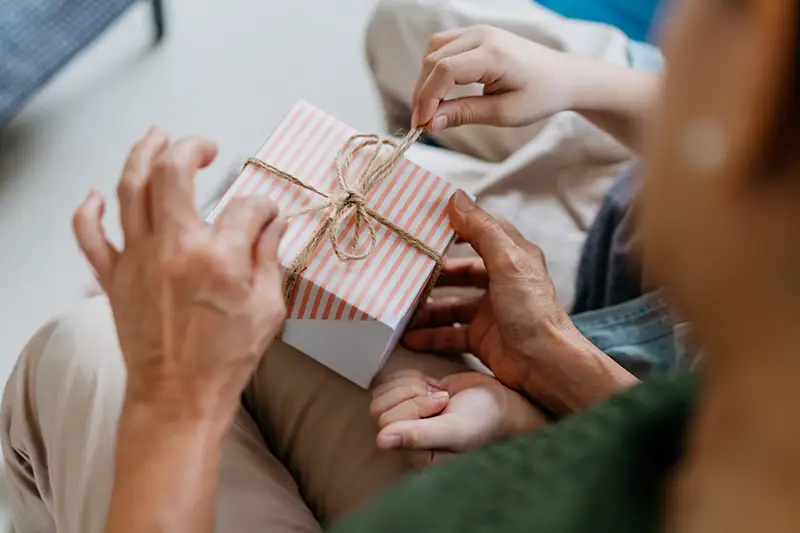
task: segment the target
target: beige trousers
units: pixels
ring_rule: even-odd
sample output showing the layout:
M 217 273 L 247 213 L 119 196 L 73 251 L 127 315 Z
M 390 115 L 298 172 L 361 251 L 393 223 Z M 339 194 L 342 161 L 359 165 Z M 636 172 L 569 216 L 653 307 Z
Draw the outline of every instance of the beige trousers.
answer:
M 279 341 L 268 350 L 244 396 L 244 403 L 223 445 L 216 531 L 225 532 L 318 532 L 321 523 L 333 522 L 402 477 L 409 470 L 400 453 L 378 451 L 375 445 L 377 430 L 368 413 L 369 394 Z M 46 325 L 32 339 L 21 356 L 4 393 L 0 432 L 15 533 L 99 533 L 103 530 L 113 477 L 116 424 L 122 405 L 126 376 L 110 309 L 104 296 L 84 301 L 75 311 Z M 460 363 L 398 351 L 390 366 L 417 366 L 439 377 L 463 369 Z

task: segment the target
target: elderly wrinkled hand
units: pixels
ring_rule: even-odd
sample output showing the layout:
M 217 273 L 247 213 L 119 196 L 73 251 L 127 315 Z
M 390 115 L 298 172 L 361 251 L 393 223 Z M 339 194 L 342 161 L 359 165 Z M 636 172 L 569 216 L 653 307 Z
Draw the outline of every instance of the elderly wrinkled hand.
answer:
M 197 170 L 211 164 L 218 150 L 213 143 L 192 137 L 171 143 L 164 132 L 155 127 L 131 150 L 118 189 L 125 248 L 118 251 L 107 239 L 101 226 L 105 200 L 93 190 L 74 215 L 74 230 L 80 246 L 110 300 L 128 373 L 127 400 L 145 402 L 183 414 L 223 418 L 232 416 L 242 391 L 269 343 L 280 330 L 285 313 L 276 251 L 287 224 L 277 217 L 278 209 L 263 198 L 245 197 L 234 199 L 210 228 L 195 211 L 193 178 Z
M 402 342 L 410 349 L 452 354 L 472 353 L 488 366 L 501 383 L 524 394 L 554 414 L 565 414 L 580 410 L 636 380 L 589 342 L 577 329 L 557 298 L 554 286 L 548 274 L 542 251 L 523 237 L 515 228 L 494 218 L 479 207 L 467 195 L 458 192 L 449 204 L 451 221 L 460 238 L 471 245 L 480 257 L 450 260 L 445 265 L 440 281 L 442 286 L 483 288 L 486 292 L 476 297 L 435 300 L 423 306 L 411 330 L 406 333 Z

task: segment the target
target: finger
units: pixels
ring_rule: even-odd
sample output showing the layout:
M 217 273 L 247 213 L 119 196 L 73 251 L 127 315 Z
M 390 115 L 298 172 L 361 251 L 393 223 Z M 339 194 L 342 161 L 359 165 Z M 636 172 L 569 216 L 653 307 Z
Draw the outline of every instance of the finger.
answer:
M 441 413 L 447 406 L 449 399 L 448 393 L 444 391 L 440 391 L 421 396 L 418 396 L 408 399 L 385 411 L 377 417 L 377 423 L 379 428 L 383 428 L 389 425 L 400 421 L 417 420 L 430 417 Z
M 428 383 L 420 377 L 413 375 L 406 375 L 408 376 L 395 377 L 375 388 L 372 392 L 373 399 L 385 395 L 391 391 L 399 388 L 409 390 L 408 398 L 415 394 L 425 394 L 429 391 L 436 391 L 441 389 Z
M 270 266 L 277 268 L 279 263 L 278 253 L 280 244 L 288 226 L 288 222 L 284 219 L 277 217 L 267 223 L 263 228 L 257 243 L 256 252 L 256 261 L 259 269 Z
M 438 286 L 447 287 L 463 287 L 486 288 L 488 285 L 488 275 L 483 260 L 479 257 L 472 257 L 468 258 L 454 258 L 445 260 L 443 266 L 442 271 L 438 280 Z
M 441 129 L 437 123 L 438 117 L 434 118 L 439 104 L 456 85 L 466 85 L 474 83 L 490 83 L 500 76 L 497 63 L 489 52 L 482 48 L 476 48 L 460 54 L 442 59 L 438 61 L 420 88 L 416 101 L 420 121 L 433 119 L 431 129 L 437 131 Z M 428 122 L 420 122 L 424 124 Z
M 256 291 L 269 293 L 276 288 L 282 296 L 282 278 L 278 253 L 280 243 L 288 227 L 288 222 L 280 217 L 272 219 L 263 229 L 255 247 L 255 269 L 254 284 Z
M 483 260 L 488 276 L 493 279 L 497 276 L 506 275 L 508 269 L 520 264 L 520 257 L 524 255 L 519 247 L 492 216 L 475 204 L 473 200 L 462 191 L 457 191 L 450 200 L 448 207 L 452 226 L 465 242 L 468 242 Z
M 217 146 L 213 142 L 193 137 L 180 140 L 161 152 L 154 162 L 151 179 L 148 184 L 150 196 L 150 215 L 155 230 L 171 229 L 199 221 L 194 202 L 194 177 L 198 169 L 208 166 L 216 158 Z
M 477 124 L 501 126 L 508 125 L 510 121 L 505 111 L 506 107 L 504 104 L 507 100 L 507 94 L 501 94 L 462 97 L 441 102 L 437 107 L 430 128 L 432 132 L 440 132 L 446 129 L 471 124 Z
M 423 62 L 422 68 L 417 80 L 412 96 L 412 103 L 416 104 L 416 97 L 422 84 L 428 77 L 437 60 L 442 57 L 441 49 L 469 32 L 471 29 L 462 27 L 435 34 L 429 39 L 428 45 Z
M 447 327 L 420 329 L 414 329 L 407 332 L 402 339 L 403 345 L 410 350 L 421 352 L 431 352 L 445 354 L 460 354 L 469 352 L 468 328 L 464 327 L 451 326 Z
M 126 244 L 133 242 L 150 231 L 149 212 L 147 202 L 147 184 L 150 177 L 153 160 L 167 145 L 168 139 L 166 132 L 154 125 L 148 132 L 134 147 L 128 156 L 122 176 L 117 189 L 120 211 L 121 224 Z
M 447 58 L 461 54 L 479 47 L 481 43 L 480 37 L 473 32 L 467 32 L 463 28 L 452 33 L 434 36 L 431 40 L 428 51 L 423 61 L 423 65 L 414 90 L 412 98 L 415 113 L 412 122 L 412 126 L 422 126 L 432 119 L 433 115 L 428 116 L 419 114 L 418 97 L 421 89 L 441 60 Z M 453 88 L 452 85 L 447 92 Z
M 397 372 L 387 381 L 376 387 L 372 392 L 372 397 L 375 398 L 382 395 L 395 388 L 407 386 L 419 386 L 419 390 L 434 391 L 442 390 L 439 385 L 439 381 L 429 377 L 415 370 L 409 369 L 410 370 Z
M 376 419 L 381 415 L 389 410 L 406 401 L 418 397 L 423 397 L 436 392 L 441 392 L 440 389 L 433 387 L 420 379 L 412 378 L 401 378 L 390 383 L 384 384 L 388 386 L 382 389 L 378 388 L 373 392 L 373 399 L 370 405 L 370 414 Z
M 447 414 L 417 420 L 410 420 L 398 421 L 383 428 L 378 434 L 377 442 L 379 449 L 402 449 L 447 450 L 457 451 L 465 447 L 464 433 L 456 419 Z
M 99 192 L 92 190 L 73 216 L 73 228 L 80 248 L 94 270 L 100 282 L 104 287 L 110 277 L 119 253 L 107 239 L 102 223 L 105 206 L 104 199 Z
M 233 248 L 244 250 L 251 256 L 254 248 L 260 241 L 261 236 L 265 229 L 278 215 L 278 207 L 265 196 L 240 196 L 232 199 L 225 208 L 215 222 L 215 233 Z
M 437 33 L 431 36 L 428 42 L 428 47 L 425 55 L 427 55 L 440 49 L 449 43 L 468 33 L 474 33 L 474 27 L 460 27 Z
M 424 305 L 418 314 L 415 318 L 413 328 L 416 329 L 437 328 L 443 326 L 451 326 L 455 324 L 468 324 L 474 320 L 479 308 L 479 304 L 482 297 L 470 299 L 451 298 L 436 300 Z

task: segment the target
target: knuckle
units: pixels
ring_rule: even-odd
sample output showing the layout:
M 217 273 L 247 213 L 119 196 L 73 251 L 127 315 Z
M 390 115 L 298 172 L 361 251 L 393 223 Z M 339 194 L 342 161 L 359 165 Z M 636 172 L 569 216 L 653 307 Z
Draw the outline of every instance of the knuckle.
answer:
M 441 55 L 437 52 L 432 52 L 425 56 L 423 61 L 423 65 L 429 70 L 435 68 L 438 62 L 442 59 Z
M 238 214 L 248 210 L 250 204 L 248 201 L 248 197 L 244 196 L 236 196 L 230 200 L 225 210 L 225 211 L 229 213 Z
M 452 125 L 455 126 L 470 124 L 476 122 L 476 114 L 473 108 L 469 105 L 464 104 L 454 109 L 453 114 L 450 120 Z
M 276 216 L 278 212 L 278 206 L 273 201 L 266 197 L 254 195 L 234 197 L 229 204 L 229 209 L 234 212 L 237 212 L 249 218 L 258 215 L 262 215 L 272 218 Z
M 425 394 L 424 388 L 420 386 L 420 384 L 415 381 L 415 382 L 404 385 L 403 389 L 404 397 L 416 400 L 421 394 Z
M 429 38 L 428 42 L 428 46 L 427 50 L 430 52 L 439 48 L 445 44 L 447 38 L 446 34 L 442 32 L 439 32 L 434 34 Z
M 148 148 L 149 139 L 145 138 L 135 144 L 129 153 L 125 166 L 125 172 L 137 172 L 141 167 L 141 161 Z
M 195 137 L 186 137 L 176 142 L 170 151 L 172 152 L 173 157 L 179 160 L 186 160 L 192 156 L 199 148 L 199 139 Z
M 218 246 L 208 248 L 206 255 L 205 260 L 209 267 L 210 272 L 213 278 L 224 285 L 236 284 L 241 278 L 241 269 L 231 257 L 227 250 Z
M 498 259 L 498 266 L 505 272 L 513 274 L 517 274 L 526 272 L 530 270 L 529 259 L 522 249 L 515 245 L 510 245 Z
M 72 223 L 74 228 L 78 229 L 82 227 L 88 219 L 88 213 L 87 209 L 85 205 L 82 205 L 77 208 L 73 214 L 72 219 Z
M 494 236 L 500 228 L 498 223 L 492 216 L 485 212 L 478 210 L 473 210 L 474 216 L 468 218 L 468 223 L 471 224 L 473 233 L 479 235 L 487 235 Z
M 139 193 L 143 185 L 131 179 L 122 179 L 117 186 L 117 195 L 121 203 L 125 203 L 134 199 Z
M 435 63 L 434 70 L 442 75 L 451 75 L 453 68 L 451 60 L 448 58 L 441 58 Z
M 423 448 L 427 447 L 425 435 L 418 429 L 411 429 L 403 434 L 403 443 L 404 447 L 411 448 Z
M 543 250 L 537 245 L 533 243 L 528 241 L 526 244 L 528 254 L 531 255 L 532 259 L 538 263 L 545 263 L 545 256 Z
M 479 24 L 472 27 L 471 31 L 480 36 L 485 40 L 491 37 L 495 32 L 496 28 L 486 24 Z
M 279 206 L 269 198 L 264 196 L 250 196 L 249 204 L 252 210 L 257 213 L 262 213 L 269 218 L 273 218 L 277 216 L 279 212 Z
M 163 180 L 176 179 L 182 170 L 182 166 L 174 154 L 170 154 L 159 157 L 154 166 L 154 170 L 159 179 Z

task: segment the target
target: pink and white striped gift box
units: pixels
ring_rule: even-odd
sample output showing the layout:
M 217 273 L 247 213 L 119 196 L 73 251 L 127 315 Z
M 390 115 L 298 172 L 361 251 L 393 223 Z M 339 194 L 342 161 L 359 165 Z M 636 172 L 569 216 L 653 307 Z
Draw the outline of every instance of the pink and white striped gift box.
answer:
M 324 240 L 312 256 L 289 306 L 283 340 L 359 385 L 366 388 L 396 345 L 435 266 L 433 260 L 405 243 L 398 235 L 375 220 L 369 219 L 376 231 L 376 245 L 368 257 L 359 261 L 344 262 L 337 258 L 329 241 Z M 291 110 L 257 153 L 256 157 L 327 194 L 334 192 L 338 186 L 334 163 L 338 152 L 356 131 L 324 112 L 301 101 Z M 440 254 L 444 254 L 455 236 L 445 210 L 449 198 L 457 188 L 407 160 L 403 160 L 391 176 L 371 190 L 366 201 L 369 207 L 423 242 Z M 255 165 L 248 165 L 209 216 L 211 223 L 232 198 L 239 195 L 263 194 L 275 201 L 284 213 L 319 204 L 322 199 L 319 195 L 292 184 Z M 279 248 L 279 258 L 284 272 L 304 248 L 327 214 L 323 211 L 290 218 L 288 230 Z M 351 172 L 361 172 L 374 152 L 365 150 L 354 159 Z M 350 223 L 343 235 L 342 242 L 352 241 L 355 225 Z

